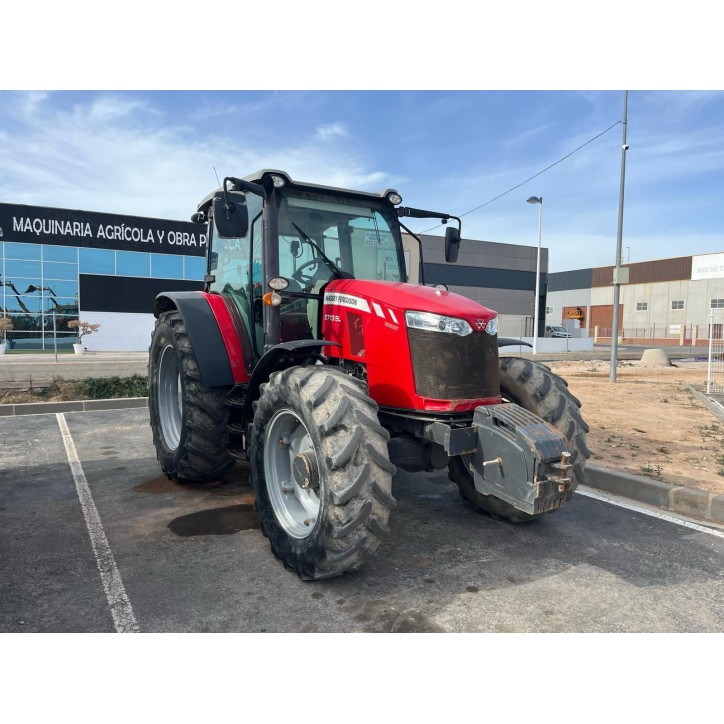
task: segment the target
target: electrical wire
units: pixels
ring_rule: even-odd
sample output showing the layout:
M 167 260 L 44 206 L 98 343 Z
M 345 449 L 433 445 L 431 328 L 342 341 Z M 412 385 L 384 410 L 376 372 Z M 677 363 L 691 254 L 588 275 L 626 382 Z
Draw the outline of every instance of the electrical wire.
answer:
M 604 135 L 622 122 L 620 119 L 600 133 L 593 137 L 557 161 L 520 183 L 495 197 L 484 203 L 460 215 L 461 218 L 470 214 L 488 205 L 520 187 L 554 167 L 597 139 Z M 431 228 L 417 233 L 422 234 L 427 233 L 443 225 L 439 224 Z

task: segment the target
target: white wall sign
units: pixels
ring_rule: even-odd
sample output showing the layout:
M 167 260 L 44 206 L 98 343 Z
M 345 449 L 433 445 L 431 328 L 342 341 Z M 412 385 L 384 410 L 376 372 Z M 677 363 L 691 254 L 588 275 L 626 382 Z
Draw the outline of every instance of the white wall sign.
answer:
M 692 269 L 691 280 L 705 279 L 724 278 L 724 253 L 718 253 L 716 254 L 700 255 L 692 257 Z

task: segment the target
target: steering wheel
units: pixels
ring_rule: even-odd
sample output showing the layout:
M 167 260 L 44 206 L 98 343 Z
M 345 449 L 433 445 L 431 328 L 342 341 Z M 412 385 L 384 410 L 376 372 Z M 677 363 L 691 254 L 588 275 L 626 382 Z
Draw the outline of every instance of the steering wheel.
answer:
M 323 276 L 319 273 L 323 269 L 327 269 L 325 262 L 320 257 L 316 257 L 304 263 L 292 274 L 292 278 L 296 280 L 303 288 L 312 288 L 315 282 Z M 314 271 L 305 274 L 303 271 L 314 266 Z

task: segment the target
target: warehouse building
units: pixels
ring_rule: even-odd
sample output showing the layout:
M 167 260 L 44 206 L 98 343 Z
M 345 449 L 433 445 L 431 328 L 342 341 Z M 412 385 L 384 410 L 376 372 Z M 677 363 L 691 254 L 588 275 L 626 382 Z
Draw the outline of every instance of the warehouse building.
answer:
M 0 314 L 11 319 L 14 328 L 7 333 L 8 347 L 20 350 L 53 349 L 56 339 L 59 348 L 69 348 L 76 340 L 76 332 L 67 326 L 73 319 L 101 325 L 99 330 L 82 342 L 91 350 L 142 350 L 148 348 L 153 324 L 152 309 L 155 296 L 163 290 L 201 290 L 205 266 L 206 238 L 197 225 L 183 222 L 73 210 L 0 203 Z
M 620 337 L 627 341 L 646 340 L 668 344 L 705 344 L 709 334 L 709 325 L 713 323 L 715 336 L 720 336 L 724 317 L 724 252 L 627 264 L 629 282 L 621 286 L 618 324 Z M 610 339 L 613 317 L 613 265 L 549 274 L 545 315 L 546 325 L 562 325 L 603 341 Z
M 77 336 L 67 322 L 80 319 L 101 328 L 82 342 L 91 351 L 146 351 L 153 327 L 153 299 L 164 290 L 189 291 L 202 289 L 207 245 L 205 229 L 189 222 L 54 208 L 0 203 L 0 316 L 10 317 L 14 328 L 6 334 L 9 348 L 19 350 L 48 350 L 71 347 Z M 501 336 L 532 336 L 537 247 L 463 239 L 457 264 L 448 264 L 444 258 L 444 242 L 442 236 L 422 235 L 425 283 L 443 283 L 450 289 L 499 312 Z M 546 248 L 541 250 L 541 289 L 539 330 L 542 337 L 548 256 Z M 403 234 L 408 264 L 419 263 L 419 244 L 408 234 Z

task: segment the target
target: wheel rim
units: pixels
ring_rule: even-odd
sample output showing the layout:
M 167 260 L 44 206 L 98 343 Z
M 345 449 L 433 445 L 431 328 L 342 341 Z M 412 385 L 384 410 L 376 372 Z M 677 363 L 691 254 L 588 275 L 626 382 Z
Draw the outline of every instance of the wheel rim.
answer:
M 317 455 L 307 428 L 299 417 L 289 409 L 282 409 L 275 413 L 266 428 L 264 447 L 264 467 L 267 490 L 272 507 L 279 523 L 288 534 L 297 539 L 304 539 L 312 533 L 319 516 L 321 502 L 316 492 L 311 488 L 305 489 L 296 482 L 293 472 L 293 464 L 295 457 L 302 455 L 313 458 L 316 465 Z
M 167 345 L 162 352 L 158 374 L 158 403 L 160 423 L 165 443 L 170 450 L 174 450 L 179 446 L 181 434 L 183 402 L 180 375 L 177 356 L 175 350 L 171 345 Z

